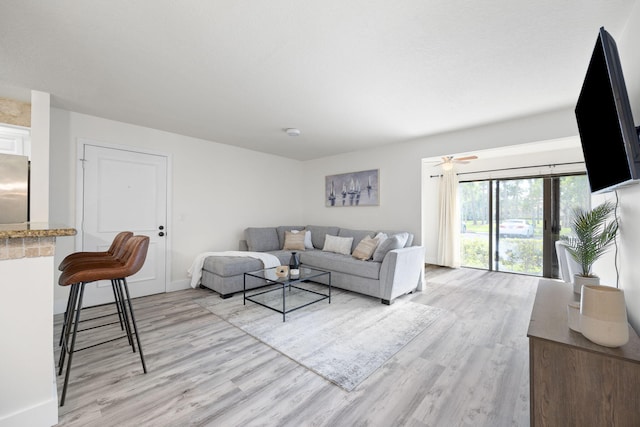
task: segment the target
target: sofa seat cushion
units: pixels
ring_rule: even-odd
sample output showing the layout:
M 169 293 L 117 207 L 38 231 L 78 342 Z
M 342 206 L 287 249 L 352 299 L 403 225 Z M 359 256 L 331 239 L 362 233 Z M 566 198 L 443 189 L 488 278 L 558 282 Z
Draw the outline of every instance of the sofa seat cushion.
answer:
M 203 270 L 216 274 L 223 277 L 228 277 L 238 275 L 247 272 L 259 270 L 264 268 L 262 261 L 258 259 L 249 257 L 225 256 L 210 256 L 205 259 L 203 266 Z
M 358 260 L 349 255 L 345 255 L 321 251 L 305 251 L 300 254 L 300 259 L 302 264 L 309 267 L 327 271 L 344 273 L 371 279 L 378 280 L 380 271 L 381 263 L 369 261 L 364 261 Z

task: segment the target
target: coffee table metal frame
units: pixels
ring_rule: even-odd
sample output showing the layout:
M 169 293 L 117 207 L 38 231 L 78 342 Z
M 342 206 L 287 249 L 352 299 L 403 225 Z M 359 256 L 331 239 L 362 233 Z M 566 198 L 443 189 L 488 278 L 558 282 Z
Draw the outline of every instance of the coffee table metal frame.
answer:
M 329 304 L 331 303 L 331 272 L 300 266 L 300 274 L 296 277 L 287 276 L 279 279 L 275 274 L 276 267 L 244 273 L 243 280 L 243 304 L 246 305 L 246 301 L 250 301 L 257 304 L 282 314 L 284 323 L 286 320 L 286 314 L 315 303 L 327 299 Z M 292 308 L 286 309 L 286 293 L 287 287 L 301 290 L 309 293 L 318 295 L 318 298 L 304 304 Z M 278 291 L 282 291 L 282 309 L 274 308 L 255 299 L 256 296 Z M 316 282 L 311 279 L 318 279 L 326 275 L 328 279 L 328 294 L 319 292 L 296 285 L 306 282 Z M 252 288 L 249 291 L 266 287 L 280 286 L 248 295 L 246 286 L 247 282 L 247 277 L 262 279 L 266 282 L 264 285 Z M 326 284 L 320 282 L 315 283 Z

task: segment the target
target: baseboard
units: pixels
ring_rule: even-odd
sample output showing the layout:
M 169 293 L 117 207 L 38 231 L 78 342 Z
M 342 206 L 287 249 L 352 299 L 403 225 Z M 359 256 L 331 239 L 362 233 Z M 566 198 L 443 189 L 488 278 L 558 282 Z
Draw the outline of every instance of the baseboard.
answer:
M 33 426 L 53 426 L 58 424 L 58 406 L 57 395 L 50 399 L 37 405 L 6 415 L 0 417 L 0 427 Z
M 189 289 L 191 288 L 190 283 L 191 285 L 190 279 L 181 279 L 183 280 L 179 280 L 171 282 L 167 285 L 167 287 L 166 292 L 170 292 L 182 290 Z

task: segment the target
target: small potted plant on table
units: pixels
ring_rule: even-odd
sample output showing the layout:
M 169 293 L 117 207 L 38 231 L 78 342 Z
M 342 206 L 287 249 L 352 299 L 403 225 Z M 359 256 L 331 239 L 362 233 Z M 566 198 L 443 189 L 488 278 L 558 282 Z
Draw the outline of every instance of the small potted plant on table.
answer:
M 576 207 L 573 212 L 574 216 L 571 224 L 572 236 L 561 237 L 567 244 L 567 251 L 581 267 L 581 272 L 574 275 L 574 292 L 580 293 L 583 284 L 599 285 L 599 277 L 592 273 L 592 266 L 608 249 L 611 244 L 615 241 L 618 230 L 617 217 L 608 223 L 607 221 L 615 209 L 615 205 L 607 201 L 590 210 L 584 210 Z

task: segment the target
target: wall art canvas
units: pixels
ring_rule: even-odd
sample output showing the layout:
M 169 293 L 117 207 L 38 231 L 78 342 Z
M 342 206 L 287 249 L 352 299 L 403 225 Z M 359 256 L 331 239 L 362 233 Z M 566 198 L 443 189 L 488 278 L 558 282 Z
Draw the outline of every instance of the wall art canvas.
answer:
M 369 206 L 375 206 L 379 205 L 379 169 L 325 176 L 325 199 L 327 207 L 346 207 Z

